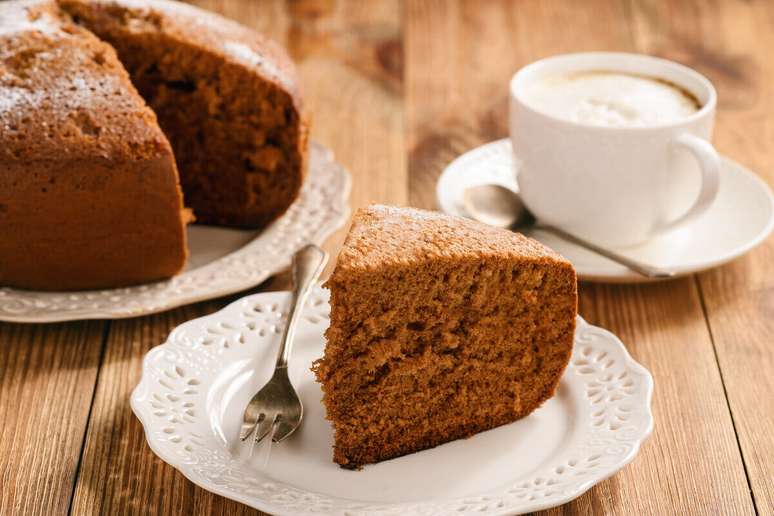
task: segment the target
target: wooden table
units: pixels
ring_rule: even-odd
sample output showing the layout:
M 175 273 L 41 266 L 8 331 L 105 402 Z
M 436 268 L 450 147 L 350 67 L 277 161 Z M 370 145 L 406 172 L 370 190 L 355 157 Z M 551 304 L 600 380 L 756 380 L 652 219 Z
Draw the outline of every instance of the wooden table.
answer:
M 444 165 L 472 147 L 507 135 L 507 80 L 517 68 L 538 58 L 564 52 L 603 49 L 642 52 L 678 60 L 706 74 L 718 87 L 720 100 L 715 141 L 718 148 L 774 184 L 774 70 L 774 2 L 731 0 L 673 2 L 669 0 L 464 1 L 202 0 L 195 2 L 266 32 L 287 47 L 297 61 L 314 119 L 313 137 L 331 148 L 353 174 L 352 207 L 374 201 L 434 208 L 434 183 Z M 589 321 L 615 332 L 655 377 L 655 432 L 632 465 L 566 506 L 548 512 L 556 514 L 774 514 L 774 239 L 764 245 L 732 264 L 692 277 L 652 286 L 581 285 L 580 313 Z M 139 319 L 43 325 L 0 324 L 0 514 L 242 514 L 254 511 L 198 488 L 152 454 L 127 400 L 139 378 L 142 356 L 183 321 L 213 312 L 233 300 L 233 296 Z M 344 237 L 340 231 L 326 246 L 334 253 Z M 261 289 L 281 288 L 284 282 L 275 280 Z

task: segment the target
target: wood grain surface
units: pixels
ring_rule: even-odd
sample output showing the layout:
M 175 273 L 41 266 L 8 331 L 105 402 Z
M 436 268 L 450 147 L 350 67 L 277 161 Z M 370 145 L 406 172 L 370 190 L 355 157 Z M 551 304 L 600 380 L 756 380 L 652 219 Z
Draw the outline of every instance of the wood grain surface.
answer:
M 735 427 L 756 507 L 761 514 L 774 514 L 774 368 L 774 239 L 769 238 L 762 246 L 737 261 L 698 276 L 698 283 Z M 774 99 L 770 93 L 774 78 L 774 64 L 763 48 L 774 48 L 774 32 L 770 28 L 774 18 L 774 3 L 721 3 L 717 17 L 706 21 L 701 30 L 713 35 L 700 47 L 687 54 L 690 62 L 710 77 L 718 88 L 720 100 L 715 142 L 720 151 L 749 167 L 770 184 L 774 184 Z M 664 12 L 655 11 L 655 16 L 668 16 Z
M 353 176 L 352 209 L 374 201 L 435 209 L 435 182 L 442 169 L 460 153 L 507 134 L 507 80 L 520 66 L 552 54 L 593 49 L 642 52 L 679 60 L 707 75 L 717 86 L 720 98 L 715 143 L 721 152 L 750 167 L 770 184 L 774 184 L 774 64 L 774 2 L 734 0 L 552 0 L 548 1 L 462 0 L 197 0 L 193 2 L 258 29 L 286 46 L 298 64 L 307 102 L 313 114 L 313 138 L 331 148 Z M 728 265 L 691 277 L 656 285 L 624 286 L 581 284 L 581 313 L 589 322 L 608 328 L 622 338 L 633 356 L 653 373 L 655 432 L 632 464 L 578 499 L 546 514 L 774 514 L 774 242 L 771 238 L 758 249 Z M 238 297 L 233 296 L 138 319 L 43 325 L 0 324 L 0 515 L 33 514 L 256 514 L 253 510 L 200 489 L 152 454 L 129 406 L 128 397 L 139 379 L 142 357 L 179 323 L 217 310 Z M 286 288 L 287 276 L 281 275 L 253 291 Z M 334 257 L 346 231 L 345 227 L 325 244 Z
M 64 324 L 34 326 L 0 323 L 0 514 L 67 514 L 77 473 L 84 433 L 88 419 L 103 345 L 103 330 L 107 324 L 100 322 L 77 322 Z
M 570 504 L 550 512 L 594 513 L 668 514 L 678 507 L 690 514 L 752 514 L 754 510 L 720 374 L 695 280 L 691 278 L 653 286 L 629 286 L 581 285 L 580 314 L 592 323 L 609 329 L 621 337 L 634 357 L 652 372 L 656 386 L 653 405 L 656 430 L 632 465 Z M 597 49 L 648 52 L 632 35 L 656 30 L 634 15 L 630 5 L 611 1 L 584 2 L 587 9 L 572 17 L 574 2 L 451 2 L 439 1 L 410 2 L 406 18 L 407 108 L 411 204 L 434 208 L 434 183 L 445 165 L 460 153 L 476 145 L 507 136 L 508 81 L 514 70 L 538 58 L 555 53 Z M 553 20 L 562 30 L 533 33 L 535 20 Z

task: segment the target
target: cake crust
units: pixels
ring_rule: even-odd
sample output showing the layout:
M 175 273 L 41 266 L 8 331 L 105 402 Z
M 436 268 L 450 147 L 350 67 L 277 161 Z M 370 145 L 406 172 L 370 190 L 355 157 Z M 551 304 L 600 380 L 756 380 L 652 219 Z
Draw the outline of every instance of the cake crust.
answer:
M 434 212 L 373 205 L 356 213 L 334 271 L 326 285 L 331 290 L 331 319 L 325 353 L 313 368 L 323 390 L 327 416 L 334 426 L 334 461 L 350 469 L 418 451 L 502 425 L 528 415 L 553 395 L 571 354 L 577 307 L 576 274 L 568 261 L 540 244 L 521 235 Z
M 530 259 L 569 264 L 565 258 L 542 244 L 522 234 L 489 226 L 467 219 L 419 209 L 375 204 L 357 211 L 351 227 L 337 259 L 336 272 L 342 274 L 352 271 L 363 271 L 403 263 L 410 264 L 432 259 L 453 259 L 462 257 L 495 255 L 521 259 Z

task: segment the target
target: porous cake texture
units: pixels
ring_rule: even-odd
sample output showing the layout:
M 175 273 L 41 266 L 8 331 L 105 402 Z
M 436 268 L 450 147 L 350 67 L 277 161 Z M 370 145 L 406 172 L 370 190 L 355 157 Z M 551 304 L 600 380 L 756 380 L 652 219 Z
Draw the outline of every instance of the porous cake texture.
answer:
M 433 212 L 376 205 L 357 212 L 327 287 L 331 293 L 331 321 L 324 355 L 313 367 L 324 394 L 323 400 L 335 434 L 334 461 L 348 469 L 418 451 L 511 422 L 529 414 L 553 395 L 571 354 L 577 307 L 576 274 L 568 261 L 537 242 L 516 233 Z
M 233 21 L 180 2 L 164 0 L 59 0 L 60 4 L 74 19 L 114 47 L 140 93 L 154 111 L 175 152 L 186 202 L 194 211 L 198 222 L 248 228 L 262 227 L 282 214 L 297 197 L 305 171 L 308 123 L 302 104 L 295 67 L 283 49 L 267 38 Z
M 182 269 L 186 257 L 185 226 L 190 215 L 184 210 L 172 148 L 156 122 L 156 118 L 135 89 L 112 48 L 72 22 L 51 1 L 0 1 L 0 285 L 49 290 L 61 290 L 138 283 L 170 277 Z
M 124 286 L 168 278 L 183 269 L 187 253 L 185 226 L 193 218 L 182 202 L 193 209 L 198 222 L 259 229 L 280 216 L 297 197 L 303 180 L 307 150 L 307 119 L 301 102 L 295 70 L 285 52 L 274 43 L 236 23 L 183 3 L 161 0 L 14 0 L 0 2 L 0 265 L 0 285 L 45 290 L 69 290 Z

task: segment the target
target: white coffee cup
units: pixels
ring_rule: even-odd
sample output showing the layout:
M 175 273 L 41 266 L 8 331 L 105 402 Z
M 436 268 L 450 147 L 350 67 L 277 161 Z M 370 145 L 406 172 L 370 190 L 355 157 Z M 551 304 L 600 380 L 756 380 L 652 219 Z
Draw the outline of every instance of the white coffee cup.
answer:
M 710 143 L 716 105 L 716 92 L 709 80 L 693 70 L 677 63 L 644 55 L 620 53 L 578 53 L 547 58 L 524 67 L 513 76 L 510 85 L 510 135 L 518 166 L 518 184 L 525 204 L 541 222 L 557 226 L 596 243 L 619 247 L 641 243 L 660 233 L 682 226 L 704 213 L 716 197 L 719 184 L 720 158 Z M 584 124 L 552 116 L 529 105 L 523 97 L 528 85 L 541 78 L 589 71 L 607 71 L 660 79 L 684 89 L 698 100 L 700 109 L 671 123 L 631 127 L 615 127 Z

